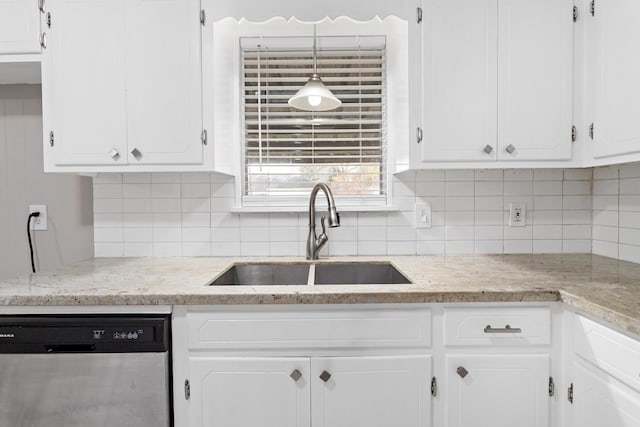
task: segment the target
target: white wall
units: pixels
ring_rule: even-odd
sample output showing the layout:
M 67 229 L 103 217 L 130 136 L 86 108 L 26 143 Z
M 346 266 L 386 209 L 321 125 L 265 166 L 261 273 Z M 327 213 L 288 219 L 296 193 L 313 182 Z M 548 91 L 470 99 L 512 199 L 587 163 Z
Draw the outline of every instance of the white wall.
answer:
M 393 195 L 398 211 L 385 213 L 341 213 L 342 227 L 329 230 L 328 254 L 337 255 L 382 255 L 407 254 L 591 252 L 592 193 L 592 169 L 522 169 L 518 170 L 441 170 L 410 172 L 394 178 Z M 155 173 L 151 174 L 101 174 L 94 179 L 95 256 L 160 256 L 167 255 L 204 256 L 285 255 L 304 256 L 307 227 L 307 213 L 256 213 L 236 214 L 228 212 L 233 205 L 234 184 L 232 178 L 214 174 L 182 173 Z M 527 205 L 527 227 L 508 227 L 507 211 L 511 201 L 524 201 Z M 415 228 L 415 206 L 417 202 L 430 204 L 433 210 L 433 229 Z
M 90 178 L 58 174 L 43 174 L 41 90 L 40 85 L 0 85 L 0 280 L 31 272 L 26 231 L 29 204 L 47 204 L 48 210 L 49 230 L 33 232 L 38 270 L 48 270 L 81 259 L 93 256 L 93 236 L 92 187 Z
M 593 205 L 593 253 L 629 261 L 640 263 L 640 163 L 594 168 Z

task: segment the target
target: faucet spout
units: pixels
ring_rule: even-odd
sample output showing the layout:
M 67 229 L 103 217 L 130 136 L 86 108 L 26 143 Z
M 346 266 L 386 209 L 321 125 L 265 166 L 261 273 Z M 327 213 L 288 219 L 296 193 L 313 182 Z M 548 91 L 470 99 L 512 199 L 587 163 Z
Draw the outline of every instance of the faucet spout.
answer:
M 319 237 L 316 233 L 315 205 L 318 192 L 323 191 L 327 199 L 329 228 L 340 227 L 339 213 L 337 211 L 332 193 L 329 187 L 323 183 L 317 183 L 311 191 L 309 206 L 309 230 L 306 249 L 306 258 L 310 260 L 318 259 L 320 250 L 328 242 L 328 236 L 326 235 L 325 216 L 321 217 L 322 232 Z

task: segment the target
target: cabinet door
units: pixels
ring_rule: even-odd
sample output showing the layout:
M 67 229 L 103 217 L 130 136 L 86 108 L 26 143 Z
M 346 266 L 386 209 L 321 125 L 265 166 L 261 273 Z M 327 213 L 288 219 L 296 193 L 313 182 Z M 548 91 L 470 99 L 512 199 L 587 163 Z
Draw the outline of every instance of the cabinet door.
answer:
M 497 0 L 426 0 L 424 7 L 423 38 L 423 121 L 424 125 L 421 158 L 422 162 L 441 161 L 473 161 L 496 160 L 497 72 L 496 58 L 497 52 Z
M 573 40 L 573 0 L 499 0 L 498 7 L 498 160 L 569 160 L 572 156 L 571 130 L 572 126 Z
M 310 379 L 312 391 L 312 426 L 317 427 L 352 427 L 356 426 L 379 427 L 401 426 L 406 427 L 426 427 L 430 425 L 431 415 L 431 398 L 429 389 L 431 376 L 431 358 L 427 356 L 416 356 L 412 357 L 350 357 L 322 358 L 312 359 L 312 374 Z
M 191 395 L 189 405 L 191 427 L 306 427 L 310 425 L 309 358 L 226 358 L 190 357 Z M 296 380 L 292 373 L 297 370 L 301 376 Z
M 571 427 L 600 427 L 604 426 L 627 427 L 640 427 L 640 393 L 624 386 L 603 372 L 596 368 L 575 361 L 574 366 L 572 420 Z
M 47 6 L 52 16 L 52 26 L 48 33 L 48 48 L 43 51 L 43 112 L 45 140 L 45 158 L 53 151 L 55 165 L 116 165 L 126 163 L 127 136 L 126 131 L 124 47 L 124 0 L 47 0 Z M 48 143 L 50 130 L 54 132 L 55 146 Z
M 504 427 L 543 427 L 549 425 L 549 397 L 548 393 L 549 359 L 548 355 L 534 355 L 506 354 L 504 355 L 450 355 L 446 357 L 446 426 L 451 427 L 476 427 L 481 426 Z
M 40 13 L 38 5 L 38 0 L 0 0 L 0 54 L 13 54 L 36 53 L 40 53 Z
M 595 4 L 594 17 L 586 16 L 592 23 L 590 28 L 592 41 L 589 45 L 594 47 L 593 86 L 595 98 L 593 103 L 594 113 L 594 157 L 599 158 L 640 152 L 640 78 L 640 56 L 637 49 L 640 44 L 640 3 L 636 0 L 597 0 Z
M 202 130 L 200 20 L 200 0 L 128 0 L 126 4 L 127 26 L 127 53 L 126 57 L 127 81 L 127 105 L 128 155 L 130 164 L 202 164 L 203 148 L 201 137 Z

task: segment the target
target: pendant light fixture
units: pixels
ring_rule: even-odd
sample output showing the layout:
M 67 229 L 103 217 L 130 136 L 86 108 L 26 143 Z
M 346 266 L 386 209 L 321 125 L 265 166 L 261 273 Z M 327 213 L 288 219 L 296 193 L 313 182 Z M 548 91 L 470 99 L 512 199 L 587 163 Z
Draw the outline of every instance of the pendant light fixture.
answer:
M 313 50 L 313 73 L 305 85 L 293 96 L 288 100 L 288 104 L 292 107 L 300 110 L 311 111 L 328 111 L 333 110 L 341 106 L 342 102 L 325 86 L 317 72 L 317 44 L 316 26 L 314 23 Z

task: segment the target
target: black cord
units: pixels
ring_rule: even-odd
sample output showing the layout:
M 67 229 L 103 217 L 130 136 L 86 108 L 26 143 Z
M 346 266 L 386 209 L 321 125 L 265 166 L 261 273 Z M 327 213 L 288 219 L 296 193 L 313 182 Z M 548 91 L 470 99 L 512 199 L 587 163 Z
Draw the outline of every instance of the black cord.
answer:
M 27 232 L 29 245 L 30 253 L 31 264 L 32 268 L 32 272 L 34 273 L 36 272 L 35 267 L 34 258 L 33 247 L 31 238 L 30 227 L 30 223 L 32 218 L 40 216 L 40 212 L 34 212 L 29 215 L 27 223 Z

